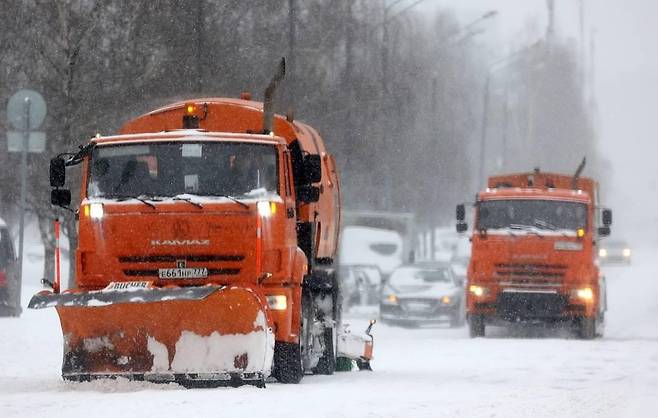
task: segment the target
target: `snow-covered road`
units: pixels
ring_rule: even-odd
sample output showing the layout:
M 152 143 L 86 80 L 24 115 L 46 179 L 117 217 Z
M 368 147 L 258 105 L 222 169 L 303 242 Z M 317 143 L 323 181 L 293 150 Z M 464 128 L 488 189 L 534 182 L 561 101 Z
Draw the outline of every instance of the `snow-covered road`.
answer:
M 606 335 L 602 340 L 582 341 L 570 338 L 565 330 L 550 331 L 522 330 L 513 333 L 498 329 L 485 339 L 469 339 L 465 328 L 451 330 L 444 328 L 406 329 L 376 325 L 376 358 L 373 363 L 375 371 L 343 373 L 332 376 L 307 376 L 300 385 L 269 384 L 265 390 L 251 387 L 185 390 L 176 385 L 159 385 L 121 381 L 109 381 L 78 384 L 65 383 L 60 380 L 61 338 L 55 310 L 25 311 L 20 319 L 0 319 L 0 417 L 26 416 L 111 417 L 145 416 L 300 417 L 512 417 L 516 416 L 549 417 L 617 417 L 658 416 L 658 266 L 653 251 L 636 252 L 633 267 L 606 267 L 609 290 L 609 308 Z M 365 318 L 350 320 L 355 327 L 365 326 Z

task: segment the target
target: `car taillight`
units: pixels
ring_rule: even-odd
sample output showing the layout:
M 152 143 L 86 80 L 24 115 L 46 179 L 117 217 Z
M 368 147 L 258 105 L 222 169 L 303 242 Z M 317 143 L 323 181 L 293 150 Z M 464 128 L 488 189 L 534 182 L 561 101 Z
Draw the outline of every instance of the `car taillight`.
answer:
M 2 287 L 6 286 L 7 282 L 7 278 L 5 273 L 4 271 L 0 271 L 0 287 Z

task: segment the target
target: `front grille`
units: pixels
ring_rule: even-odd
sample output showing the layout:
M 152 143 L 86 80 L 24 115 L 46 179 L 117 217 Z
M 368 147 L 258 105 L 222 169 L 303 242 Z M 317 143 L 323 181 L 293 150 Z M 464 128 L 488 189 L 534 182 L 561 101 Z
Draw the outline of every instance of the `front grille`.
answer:
M 566 265 L 558 264 L 526 263 L 499 263 L 495 265 L 495 276 L 503 281 L 501 284 L 518 285 L 522 286 L 526 285 L 541 286 L 553 286 L 561 284 L 568 268 Z
M 163 254 L 156 255 L 132 256 L 122 256 L 118 257 L 118 261 L 126 267 L 122 270 L 126 276 L 133 277 L 159 277 L 158 269 L 163 268 L 176 268 L 176 261 L 181 261 L 206 264 L 199 266 L 187 266 L 190 267 L 204 267 L 208 268 L 208 277 L 215 276 L 230 276 L 240 274 L 245 256 L 241 254 L 191 254 L 185 255 Z
M 567 299 L 564 295 L 544 293 L 502 293 L 497 300 L 497 315 L 507 320 L 524 319 L 531 319 L 554 318 L 560 317 L 564 314 L 567 303 Z

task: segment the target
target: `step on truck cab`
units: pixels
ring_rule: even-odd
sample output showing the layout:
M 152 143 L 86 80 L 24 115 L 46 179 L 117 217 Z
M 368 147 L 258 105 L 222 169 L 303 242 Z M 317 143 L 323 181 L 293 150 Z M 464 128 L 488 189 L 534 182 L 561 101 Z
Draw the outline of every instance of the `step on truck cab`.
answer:
M 475 218 L 471 236 L 472 252 L 467 274 L 466 301 L 469 328 L 471 337 L 484 336 L 486 325 L 505 325 L 517 322 L 571 322 L 577 327 L 579 336 L 588 339 L 602 334 L 606 308 L 606 281 L 596 262 L 596 247 L 601 237 L 609 235 L 612 218 L 611 210 L 600 207 L 597 183 L 592 178 L 580 177 L 585 161 L 584 159 L 575 176 L 542 172 L 537 169 L 533 172 L 493 176 L 488 179 L 487 188 L 477 194 L 475 205 Z M 464 205 L 457 205 L 457 231 L 462 232 L 467 230 Z

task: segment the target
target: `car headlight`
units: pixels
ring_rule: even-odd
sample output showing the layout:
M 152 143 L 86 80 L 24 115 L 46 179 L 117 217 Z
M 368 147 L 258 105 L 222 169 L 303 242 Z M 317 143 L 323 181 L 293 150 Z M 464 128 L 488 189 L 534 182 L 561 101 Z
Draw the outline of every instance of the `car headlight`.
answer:
M 575 289 L 572 293 L 573 296 L 579 299 L 583 300 L 587 302 L 592 301 L 594 297 L 594 294 L 592 289 L 588 287 L 585 288 Z
M 396 295 L 392 293 L 390 293 L 386 295 L 383 300 L 386 303 L 392 304 L 396 304 L 398 303 L 398 299 Z
M 603 248 L 601 248 L 598 253 L 600 258 L 601 256 L 602 258 L 607 257 L 607 249 Z
M 631 255 L 631 250 L 629 248 L 625 248 L 623 251 L 623 256 L 626 257 L 630 257 Z
M 452 301 L 451 297 L 449 296 L 444 296 L 441 298 L 441 302 L 446 305 L 449 305 Z
M 488 293 L 488 289 L 485 287 L 480 286 L 476 285 L 470 285 L 469 288 L 469 292 L 475 296 L 478 297 L 484 296 Z
M 287 308 L 287 299 L 285 295 L 268 295 L 267 298 L 268 307 L 273 310 L 286 310 Z

